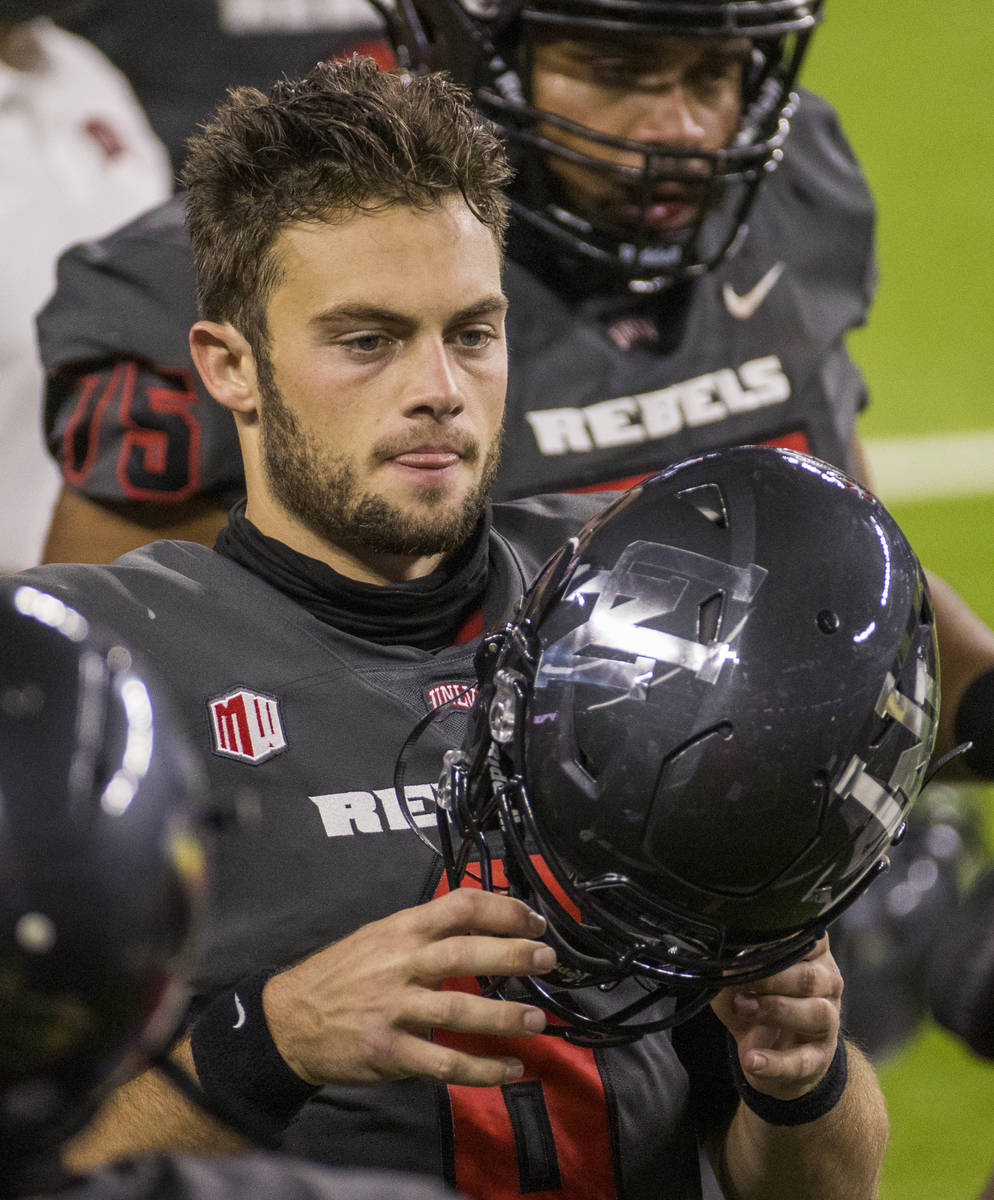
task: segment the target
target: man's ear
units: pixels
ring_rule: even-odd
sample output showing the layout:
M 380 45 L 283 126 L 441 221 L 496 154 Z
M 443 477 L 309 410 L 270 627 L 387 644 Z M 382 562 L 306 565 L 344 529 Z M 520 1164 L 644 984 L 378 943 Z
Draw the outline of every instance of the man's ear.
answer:
M 219 323 L 202 320 L 192 326 L 189 337 L 191 355 L 206 389 L 219 403 L 233 411 L 249 414 L 256 410 L 258 401 L 256 366 L 253 353 L 246 339 L 229 323 Z

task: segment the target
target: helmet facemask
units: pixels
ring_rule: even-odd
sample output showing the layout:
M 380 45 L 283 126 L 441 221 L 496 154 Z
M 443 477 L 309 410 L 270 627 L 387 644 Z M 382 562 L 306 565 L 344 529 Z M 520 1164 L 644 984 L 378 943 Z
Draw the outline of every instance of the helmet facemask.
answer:
M 620 0 L 540 0 L 482 6 L 470 0 L 401 0 L 402 20 L 393 20 L 401 54 L 413 66 L 443 67 L 473 91 L 478 108 L 500 126 L 519 174 L 509 193 L 520 231 L 573 268 L 605 276 L 635 293 L 653 293 L 708 272 L 739 245 L 760 183 L 781 161 L 797 99 L 792 90 L 811 35 L 820 18 L 821 0 L 735 3 L 624 3 Z M 635 38 L 664 37 L 722 43 L 747 38 L 753 49 L 742 73 L 741 117 L 727 145 L 714 149 L 645 143 L 601 133 L 534 105 L 532 81 L 536 45 L 555 37 L 594 41 L 630 35 Z M 661 230 L 653 210 L 674 194 L 687 203 L 694 215 L 677 228 Z M 609 197 L 596 211 L 560 175 L 578 170 Z M 615 217 L 606 214 L 614 199 Z M 419 33 L 411 32 L 412 13 Z

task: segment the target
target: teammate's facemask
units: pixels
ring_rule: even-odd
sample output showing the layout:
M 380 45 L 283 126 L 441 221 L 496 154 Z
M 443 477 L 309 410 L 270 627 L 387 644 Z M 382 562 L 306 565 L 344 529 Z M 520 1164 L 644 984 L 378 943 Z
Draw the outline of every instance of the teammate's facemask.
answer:
M 86 1120 L 106 1092 L 146 1066 L 174 1035 L 188 998 L 183 984 L 204 895 L 201 848 L 195 833 L 200 821 L 201 773 L 156 684 L 123 645 L 53 595 L 16 583 L 0 590 L 0 1030 L 0 1194 L 21 1171 L 48 1160 L 57 1146 Z
M 714 268 L 745 233 L 747 219 L 761 180 L 781 162 L 796 98 L 792 89 L 811 36 L 821 18 L 821 0 L 376 0 L 388 21 L 401 64 L 414 69 L 444 69 L 472 91 L 478 108 L 502 128 L 519 175 L 509 194 L 516 219 L 540 235 L 543 245 L 557 245 L 573 263 L 597 264 L 634 292 L 651 293 Z M 721 40 L 748 38 L 753 50 L 743 75 L 740 125 L 729 146 L 716 150 L 691 149 L 606 136 L 532 104 L 531 62 L 537 38 L 557 37 L 595 41 L 611 34 Z M 624 189 L 637 216 L 618 225 L 598 224 L 585 217 L 551 181 L 550 158 L 581 167 Z M 652 227 L 650 212 L 667 188 L 692 189 L 698 214 L 692 226 L 668 237 Z M 560 144 L 550 130 L 641 159 L 641 166 L 612 165 L 590 153 Z
M 687 1019 L 723 987 L 770 975 L 798 960 L 887 864 L 886 850 L 900 835 L 934 747 L 938 702 L 938 666 L 932 611 L 923 571 L 903 534 L 879 501 L 839 470 L 801 454 L 765 447 L 722 450 L 674 466 L 635 487 L 589 524 L 546 565 L 511 624 L 481 648 L 479 692 L 463 747 L 448 754 L 440 785 L 440 830 L 451 885 L 478 871 L 485 887 L 497 888 L 495 859 L 502 858 L 508 889 L 545 915 L 560 965 L 552 976 L 520 982 L 565 1023 L 548 1029 L 582 1041 L 622 1040 Z M 609 1013 L 601 992 L 619 986 Z M 488 981 L 502 995 L 507 981 Z

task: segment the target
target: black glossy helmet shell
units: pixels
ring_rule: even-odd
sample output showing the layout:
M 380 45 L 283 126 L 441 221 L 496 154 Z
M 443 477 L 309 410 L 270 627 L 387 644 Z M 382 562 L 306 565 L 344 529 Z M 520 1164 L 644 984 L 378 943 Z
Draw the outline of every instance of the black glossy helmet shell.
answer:
M 519 623 L 533 654 L 506 654 L 502 665 L 530 680 L 521 733 L 508 752 L 520 772 L 533 819 L 581 889 L 613 874 L 626 876 L 633 890 L 617 892 L 619 909 L 656 907 L 673 932 L 691 935 L 696 927 L 718 930 L 722 946 L 744 948 L 824 925 L 881 860 L 917 794 L 934 743 L 939 675 L 932 617 L 924 575 L 902 532 L 878 500 L 840 472 L 803 454 L 749 446 L 719 452 L 673 467 L 640 485 L 589 526 L 533 590 Z M 610 890 L 595 893 L 610 907 Z
M 202 777 L 159 688 L 126 647 L 53 596 L 32 587 L 13 585 L 0 591 L 0 1108 L 0 1142 L 26 1158 L 61 1139 L 85 1119 L 103 1091 L 145 1065 L 173 1033 L 186 996 L 178 976 L 185 967 L 200 910 L 203 885 L 200 847 L 195 835 Z

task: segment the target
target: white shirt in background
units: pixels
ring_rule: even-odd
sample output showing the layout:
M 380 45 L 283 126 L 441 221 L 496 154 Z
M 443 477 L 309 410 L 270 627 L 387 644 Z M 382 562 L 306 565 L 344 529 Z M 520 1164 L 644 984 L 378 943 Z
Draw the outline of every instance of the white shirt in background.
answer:
M 48 19 L 36 19 L 15 31 L 10 56 L 18 67 L 0 61 L 0 572 L 19 569 L 38 563 L 61 478 L 44 445 L 42 431 L 42 376 L 34 325 L 35 315 L 54 288 L 57 257 L 70 243 L 104 234 L 170 195 L 173 186 L 167 154 L 151 130 L 126 80 L 93 45 L 56 27 Z

